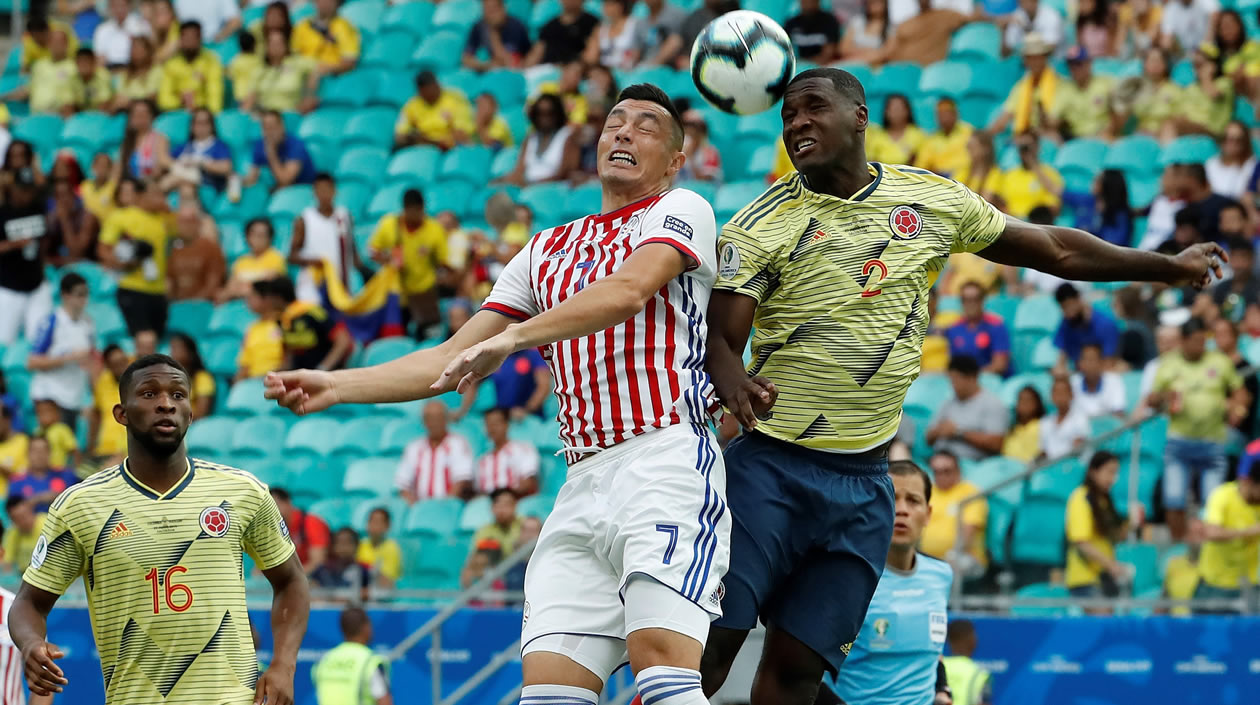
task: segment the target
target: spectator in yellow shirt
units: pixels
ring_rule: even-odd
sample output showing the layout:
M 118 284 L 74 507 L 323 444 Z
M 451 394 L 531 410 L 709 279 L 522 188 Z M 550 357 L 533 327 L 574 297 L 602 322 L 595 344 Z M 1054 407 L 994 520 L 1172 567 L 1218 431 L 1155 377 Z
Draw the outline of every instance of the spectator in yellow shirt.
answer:
M 1003 173 L 997 164 L 996 151 L 992 136 L 982 131 L 974 131 L 967 144 L 968 154 L 968 167 L 966 171 L 955 176 L 955 179 L 998 207 L 1002 207 L 999 194 L 1002 184 Z
M 227 74 L 232 83 L 233 97 L 238 104 L 244 104 L 252 97 L 257 89 L 258 80 L 262 70 L 263 62 L 261 55 L 257 50 L 257 38 L 251 32 L 241 32 L 238 36 L 239 53 L 228 62 Z
M 963 501 L 980 493 L 980 488 L 963 480 L 958 458 L 949 451 L 936 451 L 928 461 L 933 473 L 933 484 L 930 501 L 931 514 L 920 543 L 920 550 L 927 555 L 947 560 L 956 548 L 961 548 L 971 565 L 977 569 L 971 572 L 978 574 L 987 563 L 985 537 L 988 509 L 987 500 L 980 499 L 961 506 Z M 962 521 L 962 536 L 958 536 L 960 505 Z
M 223 68 L 217 55 L 202 46 L 201 26 L 196 21 L 187 21 L 180 25 L 180 51 L 163 65 L 162 79 L 158 94 L 158 107 L 163 110 L 191 110 L 204 107 L 216 114 L 222 110 L 224 89 Z
M 141 100 L 148 101 L 156 101 L 163 79 L 163 65 L 157 59 L 152 41 L 146 36 L 132 37 L 129 61 L 118 74 L 118 82 L 114 107 L 115 112 L 127 110 L 133 101 Z
M 1039 132 L 1043 130 L 1053 110 L 1060 77 L 1049 64 L 1049 59 L 1054 47 L 1036 32 L 1025 35 L 1021 51 L 1026 72 L 1014 85 L 1000 112 L 986 130 L 991 135 L 999 134 L 1009 126 L 1016 135 L 1031 132 Z
M 415 81 L 417 94 L 404 104 L 395 128 L 395 144 L 398 148 L 419 144 L 432 144 L 446 151 L 457 144 L 467 143 L 475 129 L 472 112 L 466 98 L 457 91 L 443 88 L 432 71 L 424 70 L 417 75 Z
M 74 432 L 63 420 L 63 412 L 53 399 L 35 400 L 36 419 L 39 425 L 33 435 L 48 440 L 50 454 L 49 465 L 56 469 L 74 468 L 80 462 L 78 442 Z
M 7 530 L 3 530 L 3 563 L 5 567 L 13 570 L 18 574 L 24 572 L 29 565 L 31 557 L 41 534 L 46 514 L 34 512 L 34 503 L 19 496 L 11 496 L 6 499 L 5 506 L 10 525 Z
M 1040 394 L 1032 384 L 1020 388 L 1015 405 L 1015 420 L 1003 443 L 1002 452 L 1003 456 L 1030 463 L 1041 454 L 1040 439 L 1040 422 L 1047 412 Z
M 69 37 L 64 31 L 54 30 L 49 33 L 47 54 L 30 66 L 31 80 L 27 84 L 3 95 L 6 100 L 28 101 L 31 113 L 56 113 L 66 117 L 73 113 L 78 102 L 79 93 L 75 85 L 76 66 L 69 52 Z
M 474 126 L 475 139 L 477 143 L 495 150 L 514 145 L 514 140 L 508 124 L 499 112 L 499 105 L 494 95 L 488 92 L 483 92 L 477 96 L 475 107 Z
M 1065 528 L 1068 545 L 1065 584 L 1071 594 L 1077 597 L 1119 597 L 1119 585 L 1130 578 L 1130 569 L 1115 559 L 1115 543 L 1123 538 L 1129 527 L 1129 522 L 1119 514 L 1111 497 L 1111 491 L 1118 477 L 1119 461 L 1116 455 L 1107 451 L 1097 451 L 1091 458 L 1088 464 L 1084 483 L 1072 492 L 1066 505 Z M 1133 525 L 1140 525 L 1144 514 L 1142 506 L 1138 504 L 1132 507 Z
M 408 189 L 403 196 L 403 208 L 401 213 L 387 215 L 382 218 L 368 243 L 373 259 L 382 264 L 393 263 L 401 269 L 402 289 L 410 315 L 416 326 L 416 335 L 422 339 L 426 328 L 441 322 L 437 288 L 439 273 L 445 273 L 449 256 L 446 229 L 435 219 L 426 215 L 423 194 L 417 189 Z
M 119 400 L 119 380 L 131 360 L 118 344 L 111 344 L 103 351 L 104 367 L 93 384 L 93 404 L 89 414 L 89 426 L 88 445 L 92 459 L 103 467 L 119 463 L 126 453 L 126 429 L 113 417 L 113 409 Z
M 113 162 L 108 153 L 98 152 L 93 156 L 91 164 L 92 175 L 90 179 L 86 179 L 81 182 L 79 188 L 79 195 L 84 207 L 98 222 L 102 222 L 114 208 L 113 199 L 116 183 L 112 180 Z
M 8 478 L 25 471 L 27 464 L 27 459 L 29 444 L 29 437 L 25 434 L 12 430 L 12 412 L 7 405 L 0 404 L 0 491 L 7 495 L 8 483 Z
M 1195 594 L 1196 598 L 1238 598 L 1245 583 L 1256 584 L 1260 554 L 1260 483 L 1255 476 L 1258 469 L 1255 462 L 1260 451 L 1260 442 L 1251 442 L 1238 466 L 1236 481 L 1222 484 L 1209 495 L 1203 514 L 1204 541 L 1198 562 L 1200 581 Z
M 27 73 L 36 61 L 49 58 L 53 32 L 61 32 L 68 39 L 67 54 L 78 51 L 78 42 L 73 28 L 64 22 L 34 13 L 28 20 L 22 37 L 20 70 Z
M 953 97 L 944 96 L 937 100 L 936 111 L 938 129 L 924 139 L 917 153 L 916 164 L 921 168 L 952 178 L 967 172 L 970 164 L 968 143 L 974 130 L 972 126 L 959 120 L 958 107 Z
M 316 59 L 329 73 L 340 74 L 352 70 L 357 65 L 360 54 L 360 38 L 358 30 L 346 19 L 337 15 L 340 0 L 314 0 L 316 15 L 303 20 L 293 29 L 291 40 L 293 50 L 297 53 Z
M 1018 218 L 1028 218 L 1032 210 L 1042 205 L 1057 214 L 1061 206 L 1064 182 L 1061 176 L 1053 167 L 1040 161 L 1038 138 L 1032 134 L 1024 134 L 1015 139 L 1021 165 L 1004 173 L 998 193 L 1004 204 L 1006 212 Z
M 903 94 L 891 94 L 885 99 L 882 126 L 870 125 L 867 130 L 866 141 L 867 154 L 871 161 L 895 164 L 912 164 L 924 138 L 924 133 L 915 123 L 909 100 Z
M 318 103 L 317 93 L 322 73 L 321 65 L 312 58 L 291 52 L 287 37 L 280 30 L 272 30 L 265 34 L 263 60 L 255 82 L 255 91 L 244 102 L 242 107 L 249 110 L 256 106 L 266 110 L 275 110 L 283 112 L 311 112 Z
M 268 372 L 280 369 L 284 364 L 283 333 L 279 321 L 279 315 L 266 306 L 264 297 L 268 296 L 270 279 L 262 279 L 253 282 L 247 298 L 247 304 L 251 312 L 259 316 L 259 320 L 252 324 L 245 334 L 238 360 L 238 371 L 235 377 L 237 381 L 244 379 L 263 376 Z
M 113 91 L 112 78 L 107 70 L 99 65 L 91 49 L 85 47 L 78 50 L 75 55 L 75 65 L 76 69 L 74 85 L 77 95 L 76 107 L 81 110 L 107 111 L 113 103 Z
M 274 247 L 274 227 L 268 219 L 259 217 L 246 224 L 245 237 L 250 252 L 237 258 L 232 266 L 229 282 L 220 292 L 219 304 L 233 299 L 247 297 L 254 282 L 270 279 L 288 274 L 287 263 L 284 254 Z
M 387 536 L 391 525 L 391 515 L 385 507 L 377 507 L 369 513 L 367 528 L 367 536 L 360 541 L 356 558 L 358 562 L 368 566 L 378 587 L 391 589 L 402 574 L 402 561 L 401 550 L 397 542 Z
M 98 245 L 98 255 L 105 266 L 121 273 L 118 283 L 117 300 L 129 332 L 136 340 L 138 350 L 154 350 L 158 339 L 164 335 L 168 314 L 166 260 L 171 231 L 165 198 L 156 185 L 150 187 L 135 179 L 122 179 L 115 194 L 116 209 L 103 221 Z

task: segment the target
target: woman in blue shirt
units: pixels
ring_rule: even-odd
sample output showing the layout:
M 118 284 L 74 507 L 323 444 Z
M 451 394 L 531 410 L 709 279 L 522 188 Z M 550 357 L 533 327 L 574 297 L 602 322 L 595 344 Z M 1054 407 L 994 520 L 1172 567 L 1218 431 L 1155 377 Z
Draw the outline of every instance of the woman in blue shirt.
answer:
M 191 117 L 188 140 L 175 152 L 175 160 L 170 173 L 176 183 L 167 185 L 173 187 L 185 182 L 212 187 L 216 192 L 222 192 L 226 186 L 229 175 L 233 173 L 233 165 L 231 151 L 227 144 L 218 137 L 216 124 L 212 113 L 204 108 L 196 109 Z

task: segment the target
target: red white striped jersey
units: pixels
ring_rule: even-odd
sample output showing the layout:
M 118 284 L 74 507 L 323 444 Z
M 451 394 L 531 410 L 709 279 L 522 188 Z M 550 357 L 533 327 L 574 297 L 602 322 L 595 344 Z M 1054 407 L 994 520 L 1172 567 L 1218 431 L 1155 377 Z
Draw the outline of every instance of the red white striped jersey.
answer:
M 716 228 L 712 208 L 698 193 L 678 188 L 601 215 L 593 215 L 541 232 L 506 266 L 482 308 L 522 320 L 552 308 L 590 284 L 614 273 L 636 248 L 655 243 L 671 245 L 690 260 L 687 271 L 660 289 L 637 315 L 602 332 L 545 346 L 542 353 L 552 370 L 559 407 L 562 440 L 572 463 L 580 452 L 606 448 L 651 430 L 682 423 L 703 424 L 716 407 L 711 382 L 704 368 L 707 306 L 716 274 Z
M 396 472 L 395 483 L 400 490 L 411 490 L 419 499 L 440 498 L 449 496 L 454 485 L 459 482 L 473 480 L 473 454 L 467 439 L 456 433 L 448 433 L 435 448 L 426 437 L 412 442 L 406 446 Z
M 23 660 L 20 651 L 14 644 L 9 633 L 9 611 L 16 595 L 0 587 L 0 673 L 3 679 L 0 683 L 0 705 L 24 705 L 26 701 L 26 691 Z
M 540 457 L 536 448 L 531 444 L 518 441 L 508 441 L 503 447 L 497 450 L 492 449 L 479 458 L 477 472 L 477 488 L 480 493 L 489 494 L 500 488 L 514 488 L 523 480 L 537 475 L 539 471 Z

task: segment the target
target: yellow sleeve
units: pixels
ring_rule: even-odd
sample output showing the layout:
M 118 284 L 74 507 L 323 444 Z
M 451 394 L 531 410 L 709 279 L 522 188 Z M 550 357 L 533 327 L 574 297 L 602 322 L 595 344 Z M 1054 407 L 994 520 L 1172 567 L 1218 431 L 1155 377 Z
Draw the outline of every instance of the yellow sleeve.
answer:
M 437 266 L 444 266 L 449 260 L 450 254 L 448 240 L 448 233 L 439 224 L 438 228 L 442 231 L 434 238 L 433 259 Z
M 773 289 L 773 282 L 780 264 L 778 255 L 784 243 L 768 241 L 764 234 L 746 231 L 729 223 L 723 227 L 719 240 L 718 254 L 719 262 L 718 278 L 714 286 L 716 290 L 727 291 L 752 297 L 760 303 Z
M 198 398 L 214 398 L 216 391 L 216 384 L 212 374 L 202 369 L 195 377 L 194 382 L 194 395 Z
M 967 252 L 974 253 L 982 250 L 997 240 L 1005 230 L 1006 218 L 998 209 L 965 186 L 950 180 L 948 188 L 955 190 L 962 200 L 957 218 L 953 241 L 951 247 L 951 253 Z
M 1075 492 L 1070 498 L 1067 505 L 1066 530 L 1068 541 L 1073 543 L 1090 541 L 1095 535 L 1094 521 L 1087 498 L 1083 492 Z
M 1163 392 L 1169 389 L 1176 375 L 1176 365 L 1170 364 L 1171 358 L 1164 358 L 1157 366 L 1154 380 L 1152 384 L 1152 391 L 1157 392 Z
M 343 18 L 337 18 L 340 20 L 337 24 L 339 31 L 336 32 L 337 38 L 337 48 L 343 58 L 358 58 L 360 54 L 360 37 L 358 32 L 353 25 Z
M 370 250 L 381 252 L 393 248 L 397 243 L 397 233 L 396 216 L 392 214 L 382 217 L 369 240 L 368 246 Z
M 502 146 L 507 147 L 513 146 L 514 140 L 510 128 L 505 119 L 501 116 L 496 116 L 493 121 L 488 131 L 491 139 L 500 142 Z
M 176 59 L 170 59 L 163 65 L 157 98 L 158 107 L 163 111 L 179 109 L 181 105 L 173 63 Z
M 286 562 L 295 551 L 288 529 L 273 498 L 259 485 L 257 491 L 260 501 L 259 508 L 246 528 L 242 538 L 243 547 L 261 570 L 268 570 Z
M 1229 497 L 1228 493 L 1232 490 L 1232 486 L 1220 486 L 1210 494 L 1204 509 L 1202 518 L 1205 523 L 1224 528 L 1229 528 L 1227 523 L 1229 511 Z
M 86 552 L 74 535 L 64 515 L 73 508 L 69 497 L 62 495 L 60 502 L 54 501 L 47 515 L 41 532 L 31 556 L 31 561 L 23 576 L 24 582 L 41 589 L 61 596 L 82 573 L 87 559 Z
M 467 99 L 461 96 L 457 100 L 458 107 L 452 111 L 452 125 L 455 130 L 467 134 L 471 134 L 475 132 L 475 126 L 473 115 L 472 108 Z
M 208 83 L 207 90 L 207 107 L 211 113 L 216 115 L 222 111 L 224 98 L 224 80 L 222 63 L 216 55 L 210 53 L 203 79 Z
M 381 573 L 391 580 L 397 580 L 401 577 L 402 571 L 402 561 L 400 548 L 396 542 L 391 539 L 385 541 L 381 547 L 380 556 L 380 567 Z
M 99 237 L 101 243 L 112 246 L 118 243 L 122 238 L 123 230 L 120 220 L 122 215 L 120 211 L 115 211 L 104 219 Z
M 77 439 L 74 433 L 68 426 L 63 423 L 58 423 L 50 427 L 47 435 L 51 446 L 55 449 L 63 449 L 67 454 L 78 449 Z
M 984 527 L 987 523 L 987 516 L 988 512 L 987 501 L 975 501 L 966 505 L 963 510 L 963 520 L 965 524 L 975 527 Z

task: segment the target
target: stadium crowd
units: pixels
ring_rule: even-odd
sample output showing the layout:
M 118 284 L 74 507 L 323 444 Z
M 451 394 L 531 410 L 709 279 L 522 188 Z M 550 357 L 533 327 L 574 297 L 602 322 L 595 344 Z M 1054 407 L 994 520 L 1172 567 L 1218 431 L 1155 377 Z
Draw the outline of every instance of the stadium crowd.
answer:
M 594 145 L 620 85 L 644 79 L 664 85 L 682 107 L 688 160 L 679 180 L 712 200 L 720 223 L 790 168 L 775 112 L 736 119 L 706 106 L 689 82 L 688 49 L 704 25 L 739 2 L 492 0 L 399 1 L 61 0 L 36 3 L 0 80 L 0 222 L 0 395 L 0 484 L 7 484 L 5 566 L 23 570 L 50 498 L 77 479 L 120 459 L 126 436 L 113 417 L 120 375 L 133 355 L 166 349 L 193 373 L 196 421 L 188 437 L 193 453 L 254 471 L 271 485 L 311 579 L 359 600 L 374 590 L 465 587 L 535 537 L 564 475 L 551 419 L 550 372 L 538 351 L 515 354 L 476 395 L 297 420 L 261 405 L 260 376 L 292 367 L 333 369 L 396 357 L 458 330 L 532 233 L 597 208 Z M 866 143 L 870 160 L 917 165 L 955 178 L 1017 218 L 1074 225 L 1115 243 L 1168 252 L 1215 240 L 1230 252 L 1229 276 L 1204 293 L 1151 286 L 1101 287 L 998 266 L 968 254 L 953 255 L 934 290 L 932 324 L 894 453 L 922 460 L 934 473 L 933 516 L 921 548 L 962 568 L 968 591 L 1005 591 L 1010 574 L 1027 594 L 1229 596 L 1256 580 L 1260 546 L 1260 478 L 1253 474 L 1259 385 L 1249 366 L 1260 361 L 1260 284 L 1255 267 L 1260 19 L 1213 0 L 937 0 L 759 0 L 744 3 L 782 22 L 805 65 L 840 64 L 865 82 L 872 117 Z M 1141 463 L 1130 463 L 1127 441 L 1083 454 L 1082 445 L 1131 419 L 1140 419 Z M 1055 466 L 972 503 L 963 501 L 1045 459 Z M 363 307 L 343 303 L 379 283 L 388 293 L 370 300 L 374 323 L 355 325 Z M 499 586 L 519 590 L 523 573 L 512 569 Z

